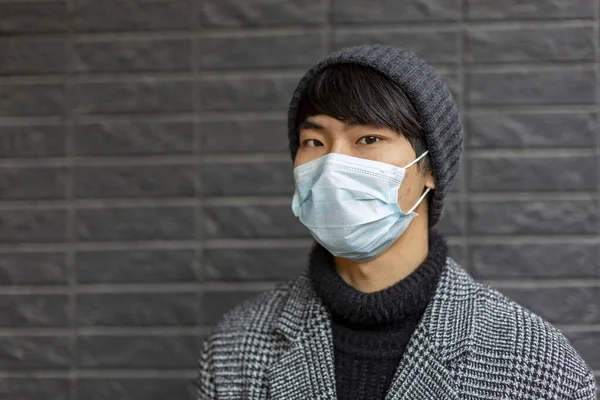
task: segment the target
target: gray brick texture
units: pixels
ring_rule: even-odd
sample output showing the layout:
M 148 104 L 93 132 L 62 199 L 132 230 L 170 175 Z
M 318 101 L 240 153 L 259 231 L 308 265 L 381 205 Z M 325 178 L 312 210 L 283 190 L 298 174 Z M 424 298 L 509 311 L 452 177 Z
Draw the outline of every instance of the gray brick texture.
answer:
M 465 157 L 440 227 L 448 239 L 452 255 L 476 277 L 559 326 L 600 377 L 600 18 L 600 0 L 226 0 L 0 0 L 0 399 L 48 400 L 180 400 L 194 398 L 193 382 L 199 346 L 217 320 L 234 305 L 297 275 L 306 267 L 311 236 L 290 212 L 293 178 L 286 137 L 286 111 L 291 93 L 304 70 L 331 51 L 360 43 L 389 43 L 413 50 L 434 65 L 445 78 L 461 110 L 466 131 Z

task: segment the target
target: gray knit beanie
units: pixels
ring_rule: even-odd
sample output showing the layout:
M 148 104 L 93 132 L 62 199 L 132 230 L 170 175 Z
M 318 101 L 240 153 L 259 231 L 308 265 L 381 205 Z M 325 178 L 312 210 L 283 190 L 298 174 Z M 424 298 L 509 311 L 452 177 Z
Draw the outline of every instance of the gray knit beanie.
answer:
M 328 67 L 341 64 L 354 64 L 374 69 L 398 84 L 412 101 L 421 119 L 425 133 L 425 140 L 435 179 L 436 187 L 432 192 L 429 210 L 429 226 L 433 227 L 439 220 L 442 215 L 444 200 L 459 169 L 460 156 L 462 152 L 463 132 L 459 114 L 450 92 L 441 77 L 427 63 L 411 52 L 395 47 L 383 45 L 368 45 L 348 48 L 332 54 L 310 69 L 300 81 L 292 96 L 288 113 L 288 129 L 289 147 L 294 160 L 299 146 L 298 131 L 297 110 L 300 98 L 312 80 Z

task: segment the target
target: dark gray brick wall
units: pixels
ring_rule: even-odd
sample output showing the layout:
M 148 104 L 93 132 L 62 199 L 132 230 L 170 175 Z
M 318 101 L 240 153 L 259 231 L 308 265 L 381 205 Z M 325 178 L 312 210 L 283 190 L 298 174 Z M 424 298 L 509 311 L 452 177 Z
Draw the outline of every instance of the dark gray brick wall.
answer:
M 360 43 L 391 43 L 416 51 L 441 71 L 457 100 L 467 129 L 465 160 L 440 227 L 448 236 L 452 253 L 476 278 L 489 282 L 515 300 L 558 325 L 595 370 L 600 373 L 600 187 L 599 79 L 600 65 L 599 0 L 384 0 L 368 1 L 346 0 L 0 0 L 0 399 L 86 400 L 192 398 L 198 348 L 213 324 L 234 305 L 298 274 L 306 265 L 310 236 L 289 210 L 293 184 L 286 140 L 285 113 L 291 92 L 304 70 L 331 50 Z

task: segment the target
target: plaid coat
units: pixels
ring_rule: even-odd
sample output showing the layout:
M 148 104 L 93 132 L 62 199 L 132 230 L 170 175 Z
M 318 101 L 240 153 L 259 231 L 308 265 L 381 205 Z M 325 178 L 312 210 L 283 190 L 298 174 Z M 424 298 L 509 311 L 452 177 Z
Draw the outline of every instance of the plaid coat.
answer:
M 459 266 L 449 258 L 435 294 L 412 337 L 387 394 L 385 400 L 400 399 L 565 399 L 596 400 L 595 380 L 592 372 L 559 331 L 543 320 L 487 286 L 476 282 Z M 313 290 L 307 275 L 303 274 L 294 281 L 276 288 L 238 306 L 227 314 L 204 344 L 200 360 L 197 399 L 283 399 L 287 400 L 336 399 L 336 393 L 332 338 L 329 314 Z

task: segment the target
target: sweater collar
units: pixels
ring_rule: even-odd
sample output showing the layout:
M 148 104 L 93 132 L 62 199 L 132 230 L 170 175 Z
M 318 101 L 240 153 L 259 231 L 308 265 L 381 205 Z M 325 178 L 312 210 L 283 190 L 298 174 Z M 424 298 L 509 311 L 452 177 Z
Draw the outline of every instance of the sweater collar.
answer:
M 318 244 L 314 246 L 311 252 L 309 266 L 309 275 L 315 291 L 331 314 L 333 319 L 353 324 L 383 325 L 400 322 L 407 318 L 418 318 L 422 315 L 434 293 L 440 277 L 446 263 L 447 253 L 447 244 L 441 235 L 434 231 L 430 231 L 428 255 L 422 264 L 406 278 L 387 288 L 373 293 L 364 293 L 355 289 L 344 281 L 336 271 L 333 257 L 325 248 Z

